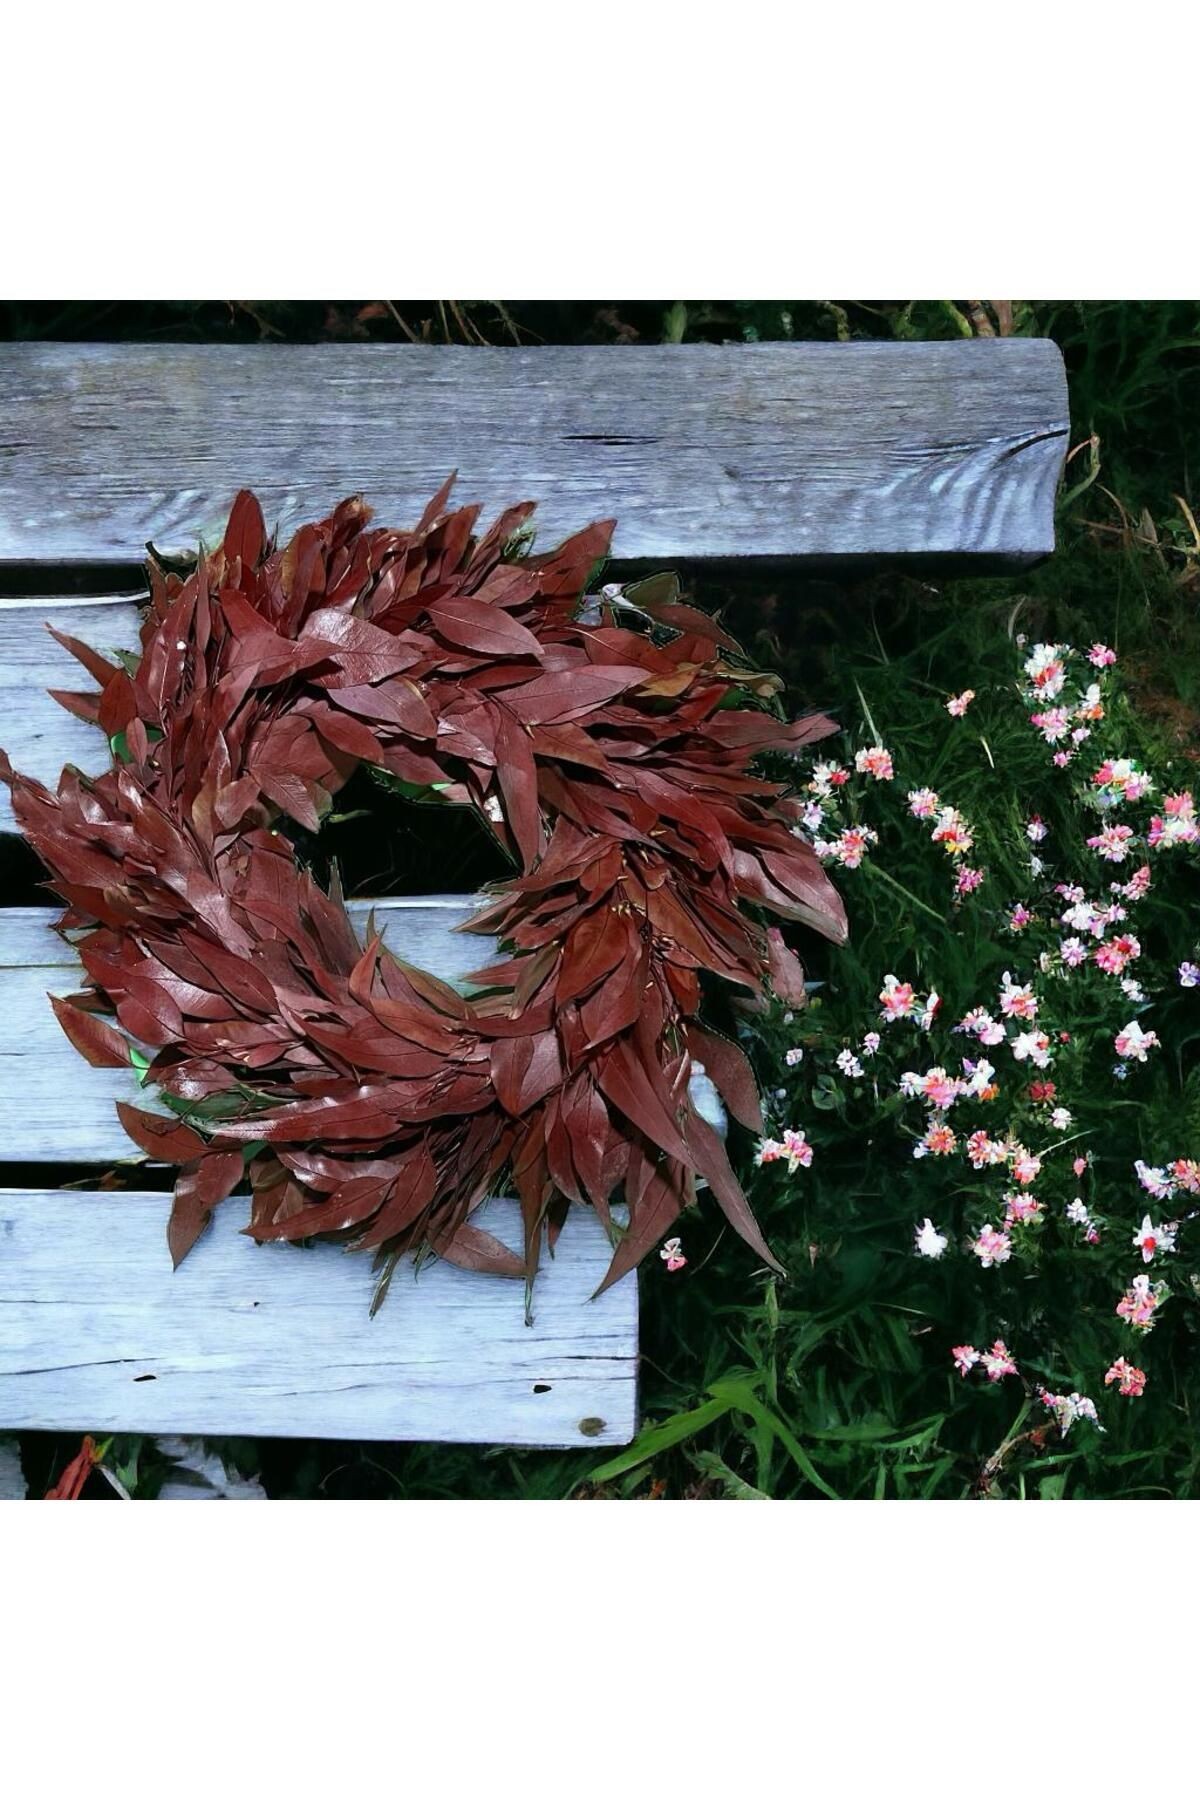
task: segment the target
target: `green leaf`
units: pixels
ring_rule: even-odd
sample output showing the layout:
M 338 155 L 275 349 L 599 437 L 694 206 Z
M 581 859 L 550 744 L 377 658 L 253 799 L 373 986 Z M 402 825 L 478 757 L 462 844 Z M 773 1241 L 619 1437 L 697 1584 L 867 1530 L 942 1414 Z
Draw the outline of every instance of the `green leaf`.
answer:
M 733 1401 L 714 1398 L 689 1411 L 676 1414 L 661 1424 L 642 1431 L 628 1448 L 593 1471 L 589 1477 L 592 1482 L 607 1482 L 694 1436 L 724 1416 L 731 1408 Z

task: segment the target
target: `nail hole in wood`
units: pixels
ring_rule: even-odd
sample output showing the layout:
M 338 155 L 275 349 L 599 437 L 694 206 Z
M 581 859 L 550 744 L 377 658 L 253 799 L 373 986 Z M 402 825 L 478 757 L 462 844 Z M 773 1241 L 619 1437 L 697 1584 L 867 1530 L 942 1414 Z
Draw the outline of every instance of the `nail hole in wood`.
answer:
M 134 1378 L 134 1382 L 139 1382 L 154 1381 L 157 1377 L 152 1373 L 145 1373 Z
M 551 1384 L 539 1382 L 533 1384 L 532 1391 L 536 1394 L 545 1393 L 551 1391 Z

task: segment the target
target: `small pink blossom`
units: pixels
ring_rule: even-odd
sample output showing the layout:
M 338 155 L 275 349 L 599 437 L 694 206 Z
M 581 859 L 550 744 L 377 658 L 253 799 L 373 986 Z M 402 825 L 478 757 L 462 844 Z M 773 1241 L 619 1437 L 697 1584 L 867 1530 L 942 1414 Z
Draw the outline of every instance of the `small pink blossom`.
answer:
M 879 1032 L 871 1031 L 866 1033 L 862 1042 L 862 1053 L 869 1057 L 875 1055 L 879 1049 L 882 1041 Z
M 1048 829 L 1040 816 L 1035 814 L 1031 817 L 1026 826 L 1026 835 L 1032 842 L 1043 842 L 1048 835 Z
M 890 1022 L 896 1019 L 910 1016 L 916 1008 L 916 998 L 911 984 L 898 982 L 895 975 L 885 975 L 883 988 L 879 995 L 884 1020 Z
M 1006 1210 L 1004 1224 L 1006 1230 L 1014 1225 L 1031 1223 L 1040 1217 L 1044 1210 L 1043 1203 L 1031 1195 L 1011 1192 L 1005 1196 Z
M 931 835 L 933 842 L 940 843 L 950 856 L 956 858 L 969 852 L 973 846 L 974 836 L 971 828 L 959 812 L 955 808 L 943 807 L 939 813 L 937 822 Z
M 1014 983 L 1009 972 L 1005 970 L 999 995 L 1000 1010 L 1005 1016 L 1030 1021 L 1036 1017 L 1038 1010 L 1038 1002 L 1029 984 L 1022 985 Z
M 952 1154 L 957 1147 L 957 1139 L 953 1129 L 943 1122 L 930 1126 L 925 1135 L 914 1151 L 914 1155 L 929 1154 L 940 1156 Z
M 955 1365 L 961 1376 L 966 1376 L 972 1368 L 981 1361 L 981 1354 L 974 1346 L 965 1344 L 953 1347 L 951 1354 Z
M 1087 1159 L 1083 1156 L 1077 1156 L 1073 1161 L 1072 1166 L 1074 1174 L 1078 1177 L 1083 1175 L 1087 1168 Z
M 925 819 L 935 817 L 940 805 L 939 797 L 933 789 L 927 787 L 909 791 L 907 798 L 910 814 L 915 817 Z
M 1030 1186 L 1041 1171 L 1042 1161 L 1040 1157 L 1033 1154 L 1020 1144 L 1012 1146 L 1010 1166 L 1014 1179 L 1022 1186 Z
M 991 1138 L 986 1131 L 981 1129 L 972 1133 L 966 1141 L 966 1152 L 972 1164 L 976 1169 L 1003 1163 L 1007 1160 L 1008 1152 L 1006 1144 L 1002 1141 Z
M 1130 962 L 1140 957 L 1141 947 L 1137 938 L 1127 935 L 1123 935 L 1099 944 L 1094 953 L 1094 961 L 1104 972 L 1117 976 L 1122 975 Z
M 1133 1329 L 1145 1332 L 1153 1328 L 1156 1312 L 1166 1295 L 1166 1283 L 1151 1284 L 1150 1278 L 1143 1274 L 1135 1277 L 1115 1309 L 1117 1315 L 1126 1321 Z
M 882 747 L 873 747 L 859 750 L 855 759 L 855 768 L 860 773 L 867 773 L 877 781 L 891 781 L 894 776 L 893 762 L 890 752 Z
M 1094 667 L 1101 668 L 1110 666 L 1116 662 L 1116 654 L 1112 649 L 1101 643 L 1095 643 L 1087 653 L 1088 660 Z
M 1159 1040 L 1155 1031 L 1145 1032 L 1136 1021 L 1131 1021 L 1122 1028 L 1115 1038 L 1114 1045 L 1117 1055 L 1123 1059 L 1132 1059 L 1144 1064 L 1147 1060 L 1147 1054 L 1150 1049 L 1158 1046 Z
M 1060 955 L 1063 962 L 1068 966 L 1074 968 L 1080 966 L 1087 958 L 1087 949 L 1077 936 L 1072 936 L 1060 941 Z
M 982 871 L 974 867 L 963 866 L 958 870 L 955 881 L 955 891 L 959 894 L 967 894 L 977 889 L 983 883 L 984 875 Z
M 1030 716 L 1031 722 L 1040 732 L 1046 743 L 1057 744 L 1070 731 L 1070 716 L 1065 708 L 1053 708 Z M 1063 766 L 1071 759 L 1066 752 L 1058 752 L 1054 758 L 1055 763 Z
M 982 1267 L 987 1268 L 1007 1262 L 1011 1255 L 1011 1240 L 1007 1234 L 1002 1231 L 998 1231 L 990 1225 L 985 1225 L 971 1246 L 975 1254 L 979 1257 Z
M 677 1236 L 666 1240 L 659 1252 L 660 1256 L 665 1262 L 669 1273 L 674 1273 L 686 1266 L 687 1258 L 681 1253 L 681 1239 Z
M 958 695 L 953 697 L 946 702 L 946 710 L 954 717 L 962 717 L 975 697 L 975 690 L 968 688 Z
M 1114 863 L 1122 863 L 1130 853 L 1130 840 L 1135 836 L 1130 826 L 1118 825 L 1106 825 L 1098 834 L 1088 838 L 1086 843 L 1104 860 Z
M 1123 1356 L 1117 1358 L 1105 1374 L 1104 1380 L 1106 1387 L 1114 1382 L 1119 1382 L 1118 1391 L 1122 1396 L 1139 1397 L 1144 1391 L 1147 1377 L 1142 1370 L 1132 1365 Z
M 1185 961 L 1179 964 L 1178 973 L 1179 984 L 1183 987 L 1191 989 L 1200 986 L 1200 966 L 1190 961 Z
M 1019 932 L 1025 929 L 1033 920 L 1034 916 L 1022 903 L 1018 903 L 1011 911 L 1009 917 L 1009 928 L 1014 932 Z
M 998 1338 L 993 1344 L 990 1350 L 982 1353 L 981 1359 L 989 1381 L 996 1382 L 1006 1376 L 1018 1374 L 1018 1369 L 1014 1359 L 1003 1340 Z
M 1176 1232 L 1173 1227 L 1162 1224 L 1155 1226 L 1147 1212 L 1133 1238 L 1133 1246 L 1141 1251 L 1144 1264 L 1148 1264 L 1152 1262 L 1156 1254 L 1173 1252 L 1175 1248 Z

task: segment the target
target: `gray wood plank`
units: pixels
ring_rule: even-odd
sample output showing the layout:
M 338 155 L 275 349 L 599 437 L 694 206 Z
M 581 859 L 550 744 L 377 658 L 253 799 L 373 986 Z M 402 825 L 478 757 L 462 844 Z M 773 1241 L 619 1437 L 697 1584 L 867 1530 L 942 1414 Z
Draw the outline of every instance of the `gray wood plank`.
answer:
M 1068 413 L 1062 357 L 1048 340 L 999 339 L 942 343 L 493 348 L 413 346 L 253 346 L 14 344 L 0 345 L 0 561 L 140 562 L 147 539 L 166 550 L 192 549 L 199 534 L 214 542 L 234 491 L 249 484 L 285 531 L 360 489 L 388 525 L 410 524 L 447 471 L 460 470 L 459 498 L 495 508 L 519 498 L 537 499 L 543 546 L 598 517 L 618 517 L 614 554 L 631 559 L 941 555 L 1029 560 L 1053 549 L 1053 500 L 1065 453 Z
M 83 974 L 71 948 L 52 928 L 54 909 L 12 908 L 0 910 L 0 1163 L 143 1162 L 124 1132 L 115 1113 L 115 1101 L 124 1098 L 155 1111 L 153 1090 L 141 1090 L 132 1070 L 93 1068 L 80 1057 L 63 1034 L 46 997 L 70 993 L 80 986 Z M 372 911 L 386 944 L 410 961 L 456 984 L 487 963 L 495 948 L 490 937 L 455 933 L 453 928 L 479 908 L 482 896 L 447 895 L 426 897 L 351 901 L 348 909 L 361 936 Z M 708 1077 L 698 1067 L 692 1081 L 693 1098 L 702 1115 L 724 1132 L 726 1122 L 720 1100 Z
M 525 1326 L 521 1284 L 429 1264 L 414 1280 L 410 1267 L 398 1270 L 388 1299 L 373 1321 L 367 1314 L 373 1283 L 368 1259 L 333 1247 L 254 1246 L 241 1234 L 249 1203 L 231 1200 L 179 1271 L 172 1274 L 163 1244 L 168 1201 L 162 1195 L 0 1190 L 0 1428 L 379 1439 L 576 1447 L 629 1441 L 636 1428 L 637 1283 L 630 1277 L 590 1301 L 610 1254 L 596 1216 L 579 1212 L 565 1226 L 556 1254 L 535 1281 L 533 1326 Z M 494 1199 L 480 1215 L 489 1228 L 515 1246 L 521 1231 L 516 1203 Z
M 100 774 L 110 763 L 109 749 L 103 732 L 72 715 L 50 697 L 47 688 L 94 692 L 96 685 L 81 665 L 50 636 L 47 623 L 111 657 L 114 651 L 137 648 L 139 621 L 137 603 L 126 596 L 84 600 L 39 599 L 31 601 L 0 598 L 0 747 L 8 753 L 15 768 L 55 788 L 63 765 L 71 762 L 88 774 Z M 8 788 L 0 784 L 0 831 L 15 830 Z

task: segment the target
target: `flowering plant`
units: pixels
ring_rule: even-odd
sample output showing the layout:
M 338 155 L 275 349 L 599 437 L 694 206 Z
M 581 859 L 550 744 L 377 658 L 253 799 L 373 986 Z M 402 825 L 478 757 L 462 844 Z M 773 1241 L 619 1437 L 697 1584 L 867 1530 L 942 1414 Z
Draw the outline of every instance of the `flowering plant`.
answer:
M 805 1009 L 778 1002 L 757 1033 L 770 1100 L 754 1198 L 765 1213 L 794 1207 L 815 1290 L 825 1296 L 857 1280 L 888 1313 L 906 1362 L 952 1390 L 940 1438 L 965 1430 L 977 1408 L 1002 1412 L 1006 1445 L 1044 1459 L 1070 1432 L 1073 1455 L 1150 1455 L 1154 1416 L 1179 1403 L 1200 1318 L 1200 924 L 1194 905 L 1200 843 L 1191 770 L 1171 764 L 1131 705 L 1110 647 L 1017 642 L 997 681 L 902 708 L 894 723 L 862 694 L 862 726 L 840 752 L 802 760 L 803 825 L 820 859 L 840 870 L 851 923 L 850 947 L 827 954 Z M 807 1163 L 780 1152 L 787 1138 L 804 1140 Z

